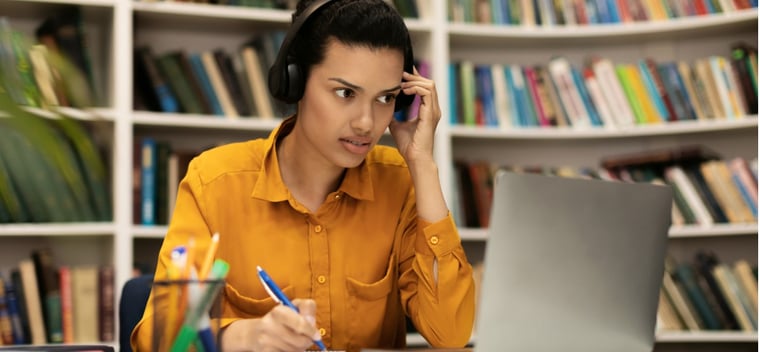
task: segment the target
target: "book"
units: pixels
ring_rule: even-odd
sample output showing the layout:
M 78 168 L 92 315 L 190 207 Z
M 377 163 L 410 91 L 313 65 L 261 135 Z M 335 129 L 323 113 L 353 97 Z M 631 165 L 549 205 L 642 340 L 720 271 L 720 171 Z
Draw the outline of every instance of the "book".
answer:
M 154 225 L 157 223 L 156 214 L 157 201 L 156 197 L 157 187 L 156 182 L 157 166 L 157 145 L 154 139 L 145 137 L 141 143 L 141 174 L 140 178 L 141 190 L 141 207 L 140 211 L 141 217 L 141 224 L 146 225 Z
M 729 330 L 735 330 L 740 328 L 738 320 L 724 295 L 719 283 L 713 272 L 713 268 L 720 263 L 715 253 L 699 250 L 695 256 L 695 267 L 701 279 L 700 285 L 708 297 L 710 296 L 714 297 L 718 308 L 717 312 L 721 312 L 723 317 L 723 328 Z
M 201 54 L 201 60 L 209 78 L 209 80 L 218 99 L 220 106 L 226 118 L 235 118 L 239 117 L 239 113 L 237 109 L 234 105 L 231 97 L 216 61 L 212 52 L 208 51 Z
M 755 331 L 757 328 L 757 317 L 756 312 L 753 318 L 743 293 L 738 287 L 731 271 L 725 263 L 718 263 L 712 268 L 712 272 L 722 293 L 738 322 L 742 331 Z
M 71 280 L 73 303 L 73 312 L 74 340 L 77 343 L 91 343 L 99 341 L 98 324 L 99 324 L 98 307 L 98 267 L 92 266 L 73 266 L 71 269 Z
M 208 99 L 210 109 L 212 114 L 219 116 L 223 116 L 224 114 L 218 99 L 217 95 L 212 86 L 208 75 L 204 66 L 200 54 L 190 54 L 189 59 L 191 67 L 197 78 L 203 95 Z
M 17 267 L 12 269 L 10 275 L 10 285 L 6 285 L 6 293 L 9 298 L 9 307 L 14 307 L 13 302 L 10 298 L 15 298 L 16 315 L 18 319 L 13 319 L 12 323 L 14 327 L 14 341 L 18 344 L 24 344 L 31 343 L 31 330 L 29 322 L 29 318 L 25 296 L 25 293 L 20 269 Z
M 673 280 L 669 272 L 666 271 L 663 277 L 663 288 L 667 296 L 671 301 L 675 309 L 684 322 L 686 329 L 694 331 L 701 330 L 701 323 L 698 319 L 700 318 L 695 313 L 688 300 Z
M 9 310 L 7 302 L 8 302 L 6 294 L 4 278 L 0 275 L 0 345 L 9 345 L 14 344 L 13 327 Z
M 758 284 L 757 279 L 753 273 L 752 268 L 746 259 L 737 260 L 733 265 L 733 273 L 738 283 L 751 304 L 750 307 L 752 312 L 757 312 L 758 308 Z
M 61 323 L 63 339 L 63 343 L 69 344 L 74 343 L 73 308 L 73 302 L 71 282 L 71 270 L 69 266 L 63 265 L 58 268 L 61 304 Z
M 238 78 L 238 71 L 235 66 L 233 59 L 228 53 L 220 49 L 216 49 L 212 54 L 219 69 L 219 72 L 228 92 L 232 102 L 240 116 L 251 116 L 251 110 L 243 94 L 243 89 Z
M 47 336 L 43 314 L 42 302 L 40 300 L 40 293 L 33 260 L 31 258 L 21 259 L 18 265 L 19 271 L 23 286 L 24 298 L 25 305 L 30 332 L 30 343 L 35 344 L 45 344 L 47 341 Z
M 154 55 L 151 48 L 147 46 L 141 46 L 134 49 L 134 82 L 135 96 L 140 96 L 146 108 L 151 111 L 175 113 L 180 111 L 179 103 L 167 80 L 159 69 Z
M 114 268 L 109 265 L 98 267 L 98 282 L 97 280 L 98 295 L 97 299 L 98 305 L 98 333 L 99 341 L 115 341 L 115 329 L 114 322 L 116 317 L 115 310 L 115 277 Z
M 190 81 L 184 72 L 179 61 L 182 57 L 175 53 L 168 53 L 159 56 L 157 59 L 158 68 L 162 73 L 178 100 L 181 112 L 193 114 L 205 114 L 200 102 L 200 98 L 195 95 Z
M 259 56 L 253 47 L 247 46 L 242 49 L 241 53 L 244 70 L 247 76 L 247 82 L 250 86 L 249 90 L 252 94 L 253 101 L 256 108 L 256 114 L 259 118 L 268 119 L 274 117 L 274 112 L 271 101 L 268 95 L 267 83 L 261 70 L 261 65 Z
M 63 342 L 63 338 L 61 312 L 61 298 L 58 271 L 54 263 L 52 251 L 48 248 L 40 248 L 32 251 L 31 255 L 34 265 L 40 298 L 47 336 L 47 343 L 59 343 Z
M 699 316 L 704 324 L 705 329 L 712 330 L 717 330 L 721 329 L 720 322 L 711 308 L 701 291 L 697 283 L 695 275 L 691 265 L 683 263 L 675 265 L 673 276 L 676 281 L 681 284 L 685 291 L 689 300 L 692 302 L 696 312 Z

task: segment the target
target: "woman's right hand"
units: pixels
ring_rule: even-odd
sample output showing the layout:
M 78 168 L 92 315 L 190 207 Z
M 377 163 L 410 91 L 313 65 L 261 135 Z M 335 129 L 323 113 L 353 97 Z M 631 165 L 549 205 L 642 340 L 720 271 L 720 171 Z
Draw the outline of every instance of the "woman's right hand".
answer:
M 283 305 L 277 305 L 263 317 L 259 319 L 246 319 L 237 321 L 229 325 L 225 330 L 222 337 L 222 346 L 225 351 L 283 352 L 303 351 L 313 345 L 313 340 L 321 338 L 315 323 L 316 303 L 310 299 L 294 299 L 293 304 L 298 307 L 299 313 Z

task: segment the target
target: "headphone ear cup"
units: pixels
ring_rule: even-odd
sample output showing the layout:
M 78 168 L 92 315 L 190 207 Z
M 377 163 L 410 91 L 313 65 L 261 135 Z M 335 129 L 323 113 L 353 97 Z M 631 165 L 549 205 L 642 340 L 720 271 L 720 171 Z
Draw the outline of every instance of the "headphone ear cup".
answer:
M 289 63 L 287 66 L 285 76 L 286 74 L 287 88 L 287 94 L 284 100 L 288 103 L 291 104 L 295 103 L 302 98 L 304 92 L 305 86 L 304 78 L 302 72 L 299 65 L 295 63 Z
M 285 94 L 283 86 L 284 82 L 286 81 L 283 76 L 285 73 L 280 69 L 279 65 L 276 64 L 269 68 L 268 77 L 268 85 L 269 91 L 272 96 L 277 99 L 283 99 Z

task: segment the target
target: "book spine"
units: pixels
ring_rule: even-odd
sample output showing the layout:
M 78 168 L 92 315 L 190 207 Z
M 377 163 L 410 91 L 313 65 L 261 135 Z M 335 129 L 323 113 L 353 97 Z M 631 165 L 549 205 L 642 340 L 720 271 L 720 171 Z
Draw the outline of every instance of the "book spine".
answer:
M 141 223 L 144 225 L 156 225 L 156 178 L 157 156 L 156 141 L 150 138 L 144 138 L 142 142 L 141 151 L 141 185 L 142 189 L 141 194 Z

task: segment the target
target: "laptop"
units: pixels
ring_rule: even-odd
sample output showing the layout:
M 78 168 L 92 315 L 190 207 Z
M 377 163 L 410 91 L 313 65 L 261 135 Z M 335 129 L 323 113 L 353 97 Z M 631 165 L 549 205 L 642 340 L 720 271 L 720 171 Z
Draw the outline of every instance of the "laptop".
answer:
M 672 193 L 670 187 L 647 184 L 637 184 L 498 171 L 495 177 L 494 197 L 476 325 L 475 352 L 509 351 L 645 352 L 653 349 L 658 297 L 664 271 L 664 260 L 671 217 Z

